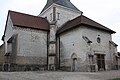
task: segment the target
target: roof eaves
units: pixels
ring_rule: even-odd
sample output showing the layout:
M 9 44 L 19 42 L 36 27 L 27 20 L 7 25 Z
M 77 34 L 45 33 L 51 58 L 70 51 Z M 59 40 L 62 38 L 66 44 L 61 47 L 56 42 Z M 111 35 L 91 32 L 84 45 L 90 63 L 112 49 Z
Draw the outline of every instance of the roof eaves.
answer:
M 43 28 L 39 29 L 41 28 L 36 28 L 28 26 L 16 25 L 15 23 L 13 26 L 19 27 L 22 28 L 27 28 L 40 30 L 47 31 L 49 31 L 49 29 L 41 29 Z
M 84 25 L 93 27 L 93 28 L 102 30 L 112 33 L 116 33 L 116 32 L 112 30 L 108 30 L 97 27 L 92 25 L 81 23 L 81 25 Z
M 111 41 L 109 41 L 112 45 L 117 46 L 118 46 L 115 42 Z
M 104 30 L 112 33 L 116 33 L 116 32 L 106 27 L 95 21 L 83 15 L 82 16 L 81 18 L 84 18 L 80 20 L 82 20 L 81 23 L 82 24 L 88 25 L 98 29 Z M 83 20 L 87 19 L 87 21 L 86 22 Z
M 74 19 L 67 22 L 59 29 L 57 34 L 61 34 L 63 32 L 67 31 L 72 28 L 74 28 L 80 25 L 85 25 L 90 26 L 94 28 L 106 31 L 112 33 L 116 33 L 116 32 L 98 23 L 82 15 Z M 87 23 L 81 18 L 84 18 L 92 22 L 92 24 L 87 22 Z M 74 24 L 75 25 L 70 25 L 70 24 Z M 68 24 L 68 28 L 67 26 Z M 94 24 L 94 25 L 93 26 L 93 24 Z M 98 27 L 99 26 L 101 27 Z

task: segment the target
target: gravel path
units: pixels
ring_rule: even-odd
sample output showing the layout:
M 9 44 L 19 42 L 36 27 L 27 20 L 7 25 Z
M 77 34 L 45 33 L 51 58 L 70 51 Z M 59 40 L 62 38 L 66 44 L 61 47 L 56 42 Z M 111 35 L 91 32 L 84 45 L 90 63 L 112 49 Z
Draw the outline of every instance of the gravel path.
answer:
M 120 70 L 118 71 L 117 69 L 116 71 L 112 71 L 100 72 L 51 72 L 47 71 L 43 72 L 0 72 L 0 80 L 109 80 L 113 78 L 120 78 Z

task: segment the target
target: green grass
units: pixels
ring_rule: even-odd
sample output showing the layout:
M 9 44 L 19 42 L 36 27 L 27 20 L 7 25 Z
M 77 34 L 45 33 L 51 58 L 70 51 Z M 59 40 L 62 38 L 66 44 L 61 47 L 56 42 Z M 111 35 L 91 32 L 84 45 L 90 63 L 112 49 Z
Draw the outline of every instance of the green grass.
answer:
M 111 79 L 114 80 L 120 80 L 120 78 L 114 78 L 116 79 Z

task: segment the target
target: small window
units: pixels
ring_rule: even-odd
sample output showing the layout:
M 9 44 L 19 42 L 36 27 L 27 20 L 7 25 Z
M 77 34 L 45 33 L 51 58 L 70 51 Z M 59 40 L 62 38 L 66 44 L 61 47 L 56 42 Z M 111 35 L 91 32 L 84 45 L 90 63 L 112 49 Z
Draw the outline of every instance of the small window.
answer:
M 97 39 L 98 44 L 99 43 L 101 43 L 101 38 L 99 36 Z
M 50 19 L 52 22 L 52 12 L 50 15 Z
M 57 13 L 57 20 L 60 20 L 60 13 Z

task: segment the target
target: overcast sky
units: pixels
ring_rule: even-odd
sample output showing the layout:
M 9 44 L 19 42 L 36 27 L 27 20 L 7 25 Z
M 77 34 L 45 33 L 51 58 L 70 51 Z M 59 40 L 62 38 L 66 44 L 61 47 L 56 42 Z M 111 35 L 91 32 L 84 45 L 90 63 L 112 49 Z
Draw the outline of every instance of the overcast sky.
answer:
M 93 20 L 94 20 L 103 25 L 117 32 L 115 33 L 117 34 L 113 34 L 113 41 L 119 45 L 118 47 L 118 51 L 120 51 L 120 0 L 71 0 L 72 3 L 79 9 L 84 13 L 82 14 L 92 19 Z M 5 25 L 8 12 L 8 10 L 11 10 L 20 12 L 29 14 L 34 15 L 38 15 L 41 11 L 45 4 L 46 4 L 47 0 L 1 0 L 0 3 L 0 38 L 1 38 L 4 33 Z M 0 46 L 2 43 L 2 42 L 0 39 Z

